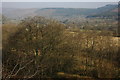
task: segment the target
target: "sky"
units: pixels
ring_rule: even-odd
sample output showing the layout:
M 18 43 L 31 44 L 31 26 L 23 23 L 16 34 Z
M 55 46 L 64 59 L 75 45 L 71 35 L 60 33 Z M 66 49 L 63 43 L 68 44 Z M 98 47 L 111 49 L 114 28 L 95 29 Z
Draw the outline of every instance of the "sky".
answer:
M 104 6 L 108 4 L 117 4 L 117 2 L 2 2 L 2 8 L 55 8 L 53 7 L 62 8 L 96 8 Z
M 119 2 L 119 0 L 0 0 L 3 2 Z

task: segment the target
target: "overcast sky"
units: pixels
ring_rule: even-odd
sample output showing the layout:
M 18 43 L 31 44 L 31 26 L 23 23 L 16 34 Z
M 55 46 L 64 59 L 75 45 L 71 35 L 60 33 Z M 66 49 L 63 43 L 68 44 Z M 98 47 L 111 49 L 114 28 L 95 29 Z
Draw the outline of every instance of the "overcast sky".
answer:
M 118 2 L 120 0 L 0 0 L 3 2 Z
M 107 5 L 108 4 L 117 4 L 117 2 L 3 2 L 2 5 L 3 8 L 48 8 L 53 7 L 68 8 L 95 8 Z

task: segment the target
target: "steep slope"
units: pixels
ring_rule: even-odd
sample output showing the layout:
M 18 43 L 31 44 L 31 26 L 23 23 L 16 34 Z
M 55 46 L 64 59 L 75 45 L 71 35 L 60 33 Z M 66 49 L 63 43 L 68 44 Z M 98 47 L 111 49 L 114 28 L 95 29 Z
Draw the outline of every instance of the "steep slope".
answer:
M 93 17 L 106 18 L 117 18 L 118 14 L 118 5 L 106 5 L 106 6 L 98 8 L 93 12 L 95 13 L 86 17 L 90 18 Z

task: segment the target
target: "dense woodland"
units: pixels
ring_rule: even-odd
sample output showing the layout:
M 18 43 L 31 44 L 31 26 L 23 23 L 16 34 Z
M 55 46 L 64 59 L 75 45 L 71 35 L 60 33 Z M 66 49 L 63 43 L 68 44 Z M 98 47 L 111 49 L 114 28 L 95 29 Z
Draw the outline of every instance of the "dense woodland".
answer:
M 120 40 L 119 38 L 115 36 L 114 31 L 117 31 L 116 26 L 118 26 L 117 25 L 116 21 L 106 20 L 109 22 L 105 22 L 105 21 L 100 19 L 96 19 L 96 23 L 93 19 L 93 22 L 88 22 L 91 20 L 81 23 L 80 25 L 72 22 L 71 24 L 66 22 L 66 25 L 65 23 L 50 19 L 47 19 L 43 17 L 37 16 L 33 17 L 29 17 L 24 19 L 17 24 L 8 22 L 5 21 L 2 26 L 3 37 L 2 39 L 3 43 L 2 50 L 3 54 L 2 55 L 3 62 L 2 67 L 3 69 L 2 74 L 4 79 L 13 78 L 46 78 L 52 80 L 59 78 L 71 78 L 78 79 L 85 78 L 89 79 L 94 80 L 101 78 L 120 78 L 120 55 L 120 51 L 119 50 L 120 46 L 118 42 Z M 113 29 L 109 30 L 107 26 L 109 23 Z M 96 26 L 97 27 L 93 27 L 92 28 L 93 23 L 97 25 Z M 81 28 L 77 26 L 87 26 Z M 99 27 L 101 29 L 95 29 L 97 28 Z M 113 24 L 115 27 L 112 27 Z M 112 21 L 112 25 L 111 24 Z

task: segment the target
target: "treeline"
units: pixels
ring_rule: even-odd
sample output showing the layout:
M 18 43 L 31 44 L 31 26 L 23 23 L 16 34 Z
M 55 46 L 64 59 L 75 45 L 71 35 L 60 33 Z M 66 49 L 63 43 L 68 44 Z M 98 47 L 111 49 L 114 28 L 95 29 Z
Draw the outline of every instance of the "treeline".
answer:
M 28 17 L 23 20 L 17 25 L 15 25 L 16 30 L 11 32 L 12 29 L 7 30 L 10 26 L 11 25 L 6 25 L 9 27 L 4 27 L 6 26 L 4 23 L 3 28 L 3 65 L 2 63 L 3 69 L 3 76 L 1 76 L 5 79 L 10 78 L 62 78 L 60 77 L 69 78 L 91 78 L 95 79 L 100 78 L 118 78 L 120 77 L 119 72 L 120 74 L 119 67 L 119 61 L 120 63 L 119 54 L 119 45 L 114 38 L 111 33 L 106 33 L 102 31 L 86 30 L 82 30 L 78 28 L 74 27 L 75 28 L 67 28 L 66 25 L 65 25 L 53 20 L 46 19 L 43 17 L 36 16 L 32 18 Z M 12 24 L 11 29 L 13 26 Z

